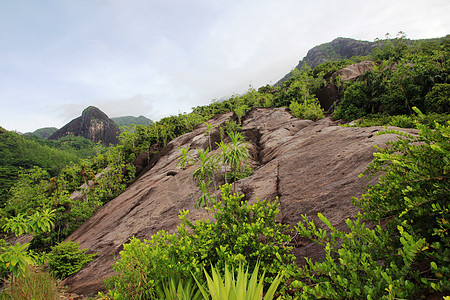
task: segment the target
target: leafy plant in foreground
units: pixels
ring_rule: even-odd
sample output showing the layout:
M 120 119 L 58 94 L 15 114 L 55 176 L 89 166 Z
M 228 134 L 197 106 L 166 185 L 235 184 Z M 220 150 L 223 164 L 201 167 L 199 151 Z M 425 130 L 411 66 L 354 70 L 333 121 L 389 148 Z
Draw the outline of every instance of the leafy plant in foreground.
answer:
M 188 166 L 192 165 L 195 161 L 195 160 L 191 155 L 190 150 L 190 146 L 186 147 L 179 147 L 179 149 L 181 152 L 181 157 L 180 157 L 178 162 L 177 163 L 182 169 L 186 169 Z
M 221 300 L 258 300 L 262 299 L 269 300 L 273 299 L 277 288 L 283 277 L 283 275 L 279 274 L 274 278 L 263 298 L 264 282 L 264 273 L 260 276 L 258 282 L 258 276 L 259 264 L 256 265 L 249 279 L 248 276 L 248 268 L 244 271 L 244 267 L 240 264 L 237 270 L 232 269 L 232 271 L 229 270 L 228 266 L 225 266 L 225 273 L 223 279 L 220 273 L 220 271 L 212 266 L 211 269 L 211 277 L 206 270 L 204 270 L 207 282 L 207 289 L 194 277 L 201 292 L 204 298 L 204 299 Z
M 202 195 L 198 198 L 195 206 L 198 208 L 201 206 L 210 207 L 214 204 L 215 200 L 211 193 L 210 186 L 212 182 L 216 187 L 215 179 L 215 175 L 219 168 L 217 161 L 217 156 L 213 155 L 209 155 L 209 148 L 205 149 L 207 150 L 197 149 L 199 157 L 200 166 L 195 170 L 193 174 L 193 178 L 197 183 L 201 189 Z
M 423 276 L 421 282 L 437 290 L 450 290 L 450 268 L 446 267 L 450 264 L 450 238 L 449 234 L 450 206 L 448 201 L 450 192 L 450 123 L 443 125 L 436 123 L 434 130 L 417 122 L 416 125 L 419 130 L 417 136 L 392 130 L 387 130 L 380 134 L 393 133 L 399 135 L 399 139 L 389 143 L 389 147 L 379 150 L 366 172 L 372 176 L 383 171 L 378 184 L 370 187 L 367 193 L 360 199 L 354 199 L 355 203 L 362 208 L 364 217 L 371 220 L 378 221 L 385 219 L 389 220 L 388 229 L 401 225 L 416 238 L 425 238 L 428 249 L 420 259 L 431 267 L 421 270 Z M 414 108 L 420 116 L 421 112 Z
M 230 166 L 234 176 L 234 181 L 236 181 L 238 172 L 243 170 L 244 166 L 245 166 L 249 156 L 247 150 L 247 143 L 246 143 L 243 135 L 239 132 L 235 132 L 231 131 L 232 132 L 228 132 L 229 138 L 230 136 L 231 141 L 226 161 Z M 234 190 L 235 192 L 235 187 Z
M 163 300 L 202 300 L 203 298 L 202 294 L 195 283 L 194 279 L 192 277 L 184 280 L 179 277 L 171 277 L 162 284 L 162 288 L 157 289 L 157 298 Z
M 399 245 L 394 245 L 390 243 L 392 233 L 385 230 L 379 225 L 374 229 L 370 229 L 359 219 L 352 221 L 347 218 L 346 222 L 350 232 L 338 231 L 323 215 L 319 214 L 319 218 L 326 224 L 327 230 L 319 228 L 305 216 L 303 216 L 304 222 L 299 222 L 297 229 L 300 235 L 310 239 L 324 248 L 326 254 L 324 261 L 313 263 L 310 258 L 306 259 L 307 265 L 298 271 L 299 280 L 292 283 L 292 287 L 298 288 L 301 292 L 300 299 L 320 298 L 333 299 L 393 299 L 399 297 L 408 299 L 419 292 L 418 280 L 415 268 L 420 253 L 427 249 L 425 239 L 417 239 L 407 232 L 400 225 L 397 230 Z

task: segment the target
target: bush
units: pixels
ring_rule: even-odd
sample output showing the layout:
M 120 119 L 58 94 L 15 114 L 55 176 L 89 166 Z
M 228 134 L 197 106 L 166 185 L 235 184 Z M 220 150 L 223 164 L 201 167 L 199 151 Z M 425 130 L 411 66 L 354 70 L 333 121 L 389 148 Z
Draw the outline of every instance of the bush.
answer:
M 325 260 L 317 263 L 307 260 L 307 266 L 299 270 L 299 280 L 292 283 L 292 287 L 300 289 L 302 299 L 318 298 L 335 299 L 388 299 L 401 298 L 410 299 L 438 292 L 448 293 L 450 289 L 450 239 L 449 235 L 450 223 L 450 207 L 448 200 L 450 185 L 449 177 L 450 165 L 450 122 L 447 126 L 436 124 L 434 130 L 416 121 L 419 130 L 417 137 L 400 131 L 387 130 L 379 134 L 393 133 L 398 135 L 399 139 L 388 143 L 389 147 L 378 148 L 379 152 L 374 154 L 375 158 L 365 172 L 371 176 L 381 174 L 378 183 L 368 188 L 368 192 L 359 199 L 354 198 L 354 203 L 361 207 L 362 212 L 355 221 L 347 220 L 348 232 L 338 231 L 323 215 L 318 216 L 329 229 L 325 230 L 319 228 L 304 216 L 304 222 L 298 224 L 298 232 L 324 247 L 326 254 Z M 376 224 L 375 229 L 371 229 L 361 220 L 369 220 Z
M 302 102 L 303 103 L 299 103 L 295 101 L 291 102 L 289 106 L 291 113 L 294 117 L 300 118 L 302 119 L 317 120 L 325 117 L 324 114 L 323 110 L 320 105 L 317 99 L 315 97 L 314 99 L 306 103 Z
M 450 84 L 446 83 L 438 84 L 434 85 L 431 91 L 427 94 L 425 98 L 426 112 L 446 113 L 450 113 Z
M 379 149 L 379 153 L 375 153 L 375 159 L 369 166 L 367 172 L 372 176 L 383 171 L 378 184 L 369 188 L 368 193 L 360 199 L 355 199 L 355 203 L 363 209 L 365 217 L 371 220 L 378 221 L 388 218 L 388 228 L 403 226 L 416 238 L 425 239 L 427 248 L 422 255 L 421 261 L 431 267 L 422 270 L 421 282 L 436 290 L 450 290 L 449 278 L 450 274 L 449 264 L 450 260 L 450 241 L 449 232 L 450 206 L 448 202 L 450 186 L 449 174 L 450 168 L 450 122 L 446 125 L 435 124 L 435 130 L 417 122 L 419 133 L 415 136 L 396 131 L 387 130 L 383 133 L 394 133 L 400 136 L 399 140 L 389 143 L 390 147 Z M 423 115 L 419 112 L 419 117 Z
M 362 82 L 358 81 L 354 82 L 350 82 L 345 85 L 344 97 L 342 101 L 335 111 L 333 118 L 338 119 L 344 119 L 350 121 L 367 115 L 371 113 L 377 113 L 378 111 L 379 100 L 375 99 L 371 99 L 366 95 L 370 93 L 368 90 L 370 88 Z
M 77 272 L 85 265 L 93 260 L 97 253 L 89 254 L 84 253 L 89 249 L 80 249 L 79 244 L 72 241 L 68 241 L 66 242 L 62 242 L 52 248 L 52 252 L 48 256 L 48 264 L 53 274 L 58 278 L 63 279 Z
M 265 270 L 266 281 L 270 282 L 277 275 L 279 271 L 294 267 L 293 263 L 294 257 L 290 253 L 291 247 L 285 245 L 290 240 L 290 236 L 286 234 L 287 226 L 276 223 L 275 218 L 278 212 L 278 203 L 265 200 L 249 205 L 241 199 L 244 195 L 230 194 L 231 185 L 224 185 L 222 189 L 222 201 L 215 204 L 214 219 L 217 221 L 203 220 L 192 223 L 187 219 L 188 211 L 180 212 L 181 223 L 175 234 L 170 234 L 164 231 L 160 231 L 149 240 L 142 242 L 135 238 L 131 239 L 130 243 L 124 245 L 124 249 L 120 254 L 120 258 L 113 267 L 117 274 L 105 282 L 113 299 L 149 299 L 155 296 L 156 291 L 166 278 L 189 278 L 193 275 L 198 279 L 204 279 L 203 269 L 209 270 L 211 265 L 215 265 L 222 274 L 226 265 L 233 266 L 241 264 L 247 264 L 251 273 L 259 261 L 261 265 L 261 272 Z
M 378 114 L 367 116 L 357 120 L 353 126 L 356 127 L 386 126 L 392 126 L 404 128 L 417 128 L 417 122 L 431 128 L 435 128 L 435 124 L 445 125 L 450 119 L 450 114 L 440 114 L 432 113 L 426 115 L 422 114 L 417 116 L 418 115 L 413 115 L 409 116 L 405 115 L 400 115 L 392 116 L 385 114 Z M 349 126 L 348 124 L 343 126 Z

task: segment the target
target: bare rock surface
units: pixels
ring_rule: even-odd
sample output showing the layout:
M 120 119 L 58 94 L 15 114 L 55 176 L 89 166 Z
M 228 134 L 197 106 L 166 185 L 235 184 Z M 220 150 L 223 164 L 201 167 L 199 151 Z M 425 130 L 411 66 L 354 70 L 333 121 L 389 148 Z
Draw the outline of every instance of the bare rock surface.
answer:
M 279 199 L 280 206 L 279 221 L 291 225 L 297 224 L 301 218 L 301 214 L 305 214 L 317 220 L 317 213 L 321 211 L 337 228 L 344 228 L 346 218 L 353 217 L 358 210 L 351 205 L 351 196 L 359 196 L 364 192 L 362 187 L 368 183 L 365 179 L 359 177 L 373 157 L 374 145 L 384 145 L 386 141 L 393 139 L 393 135 L 375 135 L 382 127 L 356 128 L 342 127 L 328 118 L 316 122 L 294 118 L 285 108 L 271 109 L 257 108 L 250 111 L 244 118 L 242 130 L 249 143 L 250 162 L 255 171 L 253 175 L 239 181 L 237 187 L 251 204 L 258 198 Z M 159 152 L 158 159 L 149 165 L 141 176 L 120 195 L 104 206 L 70 236 L 70 240 L 79 242 L 81 247 L 99 253 L 95 260 L 64 282 L 69 286 L 69 291 L 78 294 L 91 295 L 104 288 L 103 279 L 114 274 L 111 266 L 119 257 L 119 253 L 133 235 L 141 239 L 148 239 L 159 230 L 175 231 L 179 221 L 178 214 L 180 209 L 188 209 L 190 218 L 194 220 L 210 216 L 203 210 L 194 209 L 194 201 L 201 193 L 192 180 L 192 174 L 196 167 L 192 166 L 184 170 L 176 166 L 181 153 L 178 147 L 205 148 L 209 145 L 208 136 L 204 134 L 207 126 L 203 124 L 193 131 L 175 139 Z M 300 264 L 305 255 L 316 259 L 320 257 L 320 252 L 307 241 L 301 241 L 301 246 L 294 250 Z M 234 116 L 230 113 L 209 120 L 215 125 L 219 126 Z M 217 140 L 220 132 L 216 126 L 212 135 L 212 140 Z

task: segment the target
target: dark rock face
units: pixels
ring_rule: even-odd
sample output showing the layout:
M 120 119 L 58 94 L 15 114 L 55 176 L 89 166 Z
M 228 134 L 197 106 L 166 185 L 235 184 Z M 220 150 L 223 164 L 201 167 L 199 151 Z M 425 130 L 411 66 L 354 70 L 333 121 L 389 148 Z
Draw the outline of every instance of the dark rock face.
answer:
M 317 213 L 320 212 L 329 219 L 332 225 L 340 229 L 345 228 L 345 219 L 354 216 L 358 209 L 351 204 L 351 196 L 360 196 L 367 181 L 359 177 L 373 157 L 374 145 L 383 146 L 386 141 L 394 139 L 393 134 L 373 135 L 383 127 L 353 128 L 340 126 L 328 117 L 316 122 L 294 118 L 285 108 L 273 109 L 256 108 L 247 113 L 243 120 L 242 131 L 249 143 L 250 164 L 255 171 L 252 175 L 237 182 L 237 188 L 251 204 L 258 199 L 272 199 L 279 198 L 280 210 L 278 221 L 294 226 L 301 220 L 301 215 L 306 214 L 310 219 L 317 220 Z M 182 209 L 188 209 L 191 221 L 210 217 L 204 209 L 198 210 L 194 208 L 195 199 L 199 197 L 201 192 L 192 179 L 192 175 L 197 166 L 193 166 L 183 169 L 176 165 L 181 154 L 178 147 L 205 148 L 209 146 L 208 137 L 204 134 L 207 126 L 203 124 L 193 131 L 175 139 L 151 158 L 140 177 L 120 195 L 104 206 L 71 235 L 68 239 L 79 242 L 81 247 L 100 253 L 93 261 L 77 273 L 65 280 L 70 292 L 87 295 L 92 295 L 105 288 L 102 280 L 114 274 L 111 265 L 119 256 L 123 244 L 128 242 L 132 236 L 142 239 L 148 239 L 158 231 L 163 229 L 173 233 L 179 223 L 178 212 Z M 304 256 L 317 260 L 323 255 L 316 245 L 307 240 L 296 240 L 298 247 L 293 250 L 300 264 L 304 263 Z M 213 124 L 219 126 L 232 117 L 231 112 L 209 120 Z M 215 126 L 213 135 L 220 131 Z M 220 149 L 215 149 L 211 153 L 218 153 Z
M 333 105 L 335 103 L 339 96 L 339 91 L 335 84 L 328 84 L 327 86 L 319 90 L 319 91 L 316 95 L 322 108 L 327 112 Z
M 90 106 L 84 110 L 81 116 L 71 121 L 53 134 L 47 139 L 57 140 L 65 136 L 70 135 L 81 136 L 96 143 L 100 142 L 105 145 L 113 144 L 117 144 L 119 140 L 118 139 L 119 129 L 116 123 L 115 123 L 104 113 L 96 107 Z

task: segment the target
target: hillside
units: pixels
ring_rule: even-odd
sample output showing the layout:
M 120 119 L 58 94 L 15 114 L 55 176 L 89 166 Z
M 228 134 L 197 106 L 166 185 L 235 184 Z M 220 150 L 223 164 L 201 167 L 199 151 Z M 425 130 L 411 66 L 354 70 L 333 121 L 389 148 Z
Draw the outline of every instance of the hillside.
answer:
M 243 120 L 242 131 L 251 145 L 251 165 L 255 171 L 251 176 L 237 182 L 238 191 L 245 193 L 245 199 L 253 203 L 257 199 L 274 199 L 278 197 L 281 211 L 277 220 L 285 224 L 295 225 L 300 219 L 301 214 L 306 214 L 315 220 L 317 212 L 323 212 L 336 227 L 343 228 L 345 218 L 353 216 L 356 211 L 349 200 L 353 196 L 359 196 L 363 191 L 361 187 L 365 182 L 357 177 L 372 159 L 373 145 L 382 145 L 393 137 L 388 135 L 380 136 L 373 135 L 382 127 L 366 128 L 350 128 L 342 127 L 328 118 L 317 122 L 296 119 L 285 109 L 266 109 L 261 108 L 251 110 Z M 187 147 L 205 149 L 208 145 L 208 138 L 204 133 L 207 127 L 202 125 L 195 130 L 175 139 L 162 149 L 144 174 L 119 196 L 103 207 L 67 239 L 79 242 L 82 247 L 99 253 L 97 258 L 77 274 L 65 281 L 74 293 L 93 294 L 103 288 L 103 279 L 113 274 L 111 266 L 122 247 L 132 236 L 142 239 L 148 239 L 162 229 L 173 232 L 179 223 L 178 214 L 182 208 L 190 211 L 189 217 L 194 220 L 209 216 L 206 211 L 194 209 L 194 200 L 201 192 L 192 182 L 193 167 L 182 170 L 177 164 L 180 154 L 179 147 Z M 306 243 L 294 250 L 299 262 L 306 256 L 318 259 L 320 255 L 312 243 Z M 219 127 L 233 116 L 228 113 L 215 117 L 210 123 Z M 212 134 L 213 142 L 219 139 L 219 129 L 215 128 Z
M 36 136 L 42 139 L 46 139 L 56 132 L 59 129 L 55 127 L 43 127 L 45 128 L 40 128 L 30 133 L 25 133 L 26 135 L 35 136 Z
M 203 269 L 208 273 L 215 264 L 223 273 L 225 265 L 243 264 L 253 270 L 259 261 L 269 281 L 280 272 L 286 272 L 281 293 L 287 296 L 339 299 L 396 297 L 406 299 L 449 291 L 450 270 L 446 266 L 450 247 L 448 237 L 448 193 L 450 182 L 448 177 L 450 101 L 449 37 L 417 43 L 402 38 L 390 41 L 367 57 L 321 64 L 314 69 L 294 70 L 291 77 L 277 86 L 267 86 L 203 106 L 195 107 L 191 113 L 163 118 L 150 126 L 138 125 L 121 133 L 118 144 L 99 148 L 96 156 L 79 164 L 70 164 L 61 175 L 52 178 L 41 170 L 27 172 L 20 180 L 4 211 L 3 222 L 11 222 L 15 217 L 53 209 L 51 230 L 34 235 L 30 247 L 36 251 L 48 251 L 55 246 L 68 247 L 63 239 L 76 241 L 90 253 L 98 253 L 97 258 L 63 281 L 76 294 L 93 295 L 99 290 L 108 290 L 108 297 L 115 299 L 155 298 L 157 292 L 168 279 L 192 279 L 193 275 L 205 280 Z M 74 128 L 91 120 L 88 114 L 99 109 L 90 107 L 66 129 Z M 365 196 L 361 196 L 368 181 L 372 185 Z M 377 135 L 384 128 L 378 125 L 391 126 L 385 134 Z M 365 170 L 369 181 L 357 176 Z M 224 187 L 219 198 L 219 185 L 232 182 Z M 67 268 L 70 264 L 60 261 L 58 267 Z
M 36 137 L 31 137 L 4 130 L 0 126 L 0 206 L 3 206 L 6 201 L 9 190 L 15 183 L 18 177 L 19 172 L 27 170 L 37 166 L 47 171 L 52 176 L 56 176 L 63 168 L 71 163 L 79 162 L 80 159 L 89 157 L 94 154 L 94 144 L 87 140 L 68 136 L 59 141 L 45 141 Z
M 123 245 L 134 236 L 141 240 L 149 239 L 162 229 L 174 233 L 179 222 L 178 215 L 181 209 L 189 210 L 189 220 L 197 220 L 208 215 L 207 211 L 194 209 L 195 200 L 203 193 L 192 181 L 195 168 L 181 169 L 177 163 L 183 147 L 193 149 L 195 157 L 210 145 L 205 132 L 210 132 L 211 145 L 220 141 L 220 131 L 230 119 L 242 124 L 242 132 L 250 144 L 250 165 L 255 173 L 235 183 L 237 190 L 244 194 L 244 199 L 254 203 L 258 199 L 279 197 L 280 211 L 277 219 L 280 223 L 295 226 L 303 214 L 317 221 L 317 213 L 323 213 L 328 219 L 332 228 L 345 229 L 346 218 L 356 215 L 357 208 L 351 205 L 351 197 L 361 196 L 365 182 L 357 176 L 373 158 L 374 145 L 384 146 L 385 142 L 394 140 L 394 135 L 375 135 L 382 127 L 352 128 L 338 126 L 338 121 L 326 118 L 316 121 L 295 119 L 285 108 L 269 108 L 276 106 L 289 106 L 291 113 L 302 118 L 320 119 L 315 95 L 323 86 L 323 74 L 329 72 L 330 83 L 334 84 L 343 98 L 338 112 L 348 120 L 383 112 L 388 116 L 394 116 L 412 111 L 412 103 L 428 113 L 442 112 L 448 120 L 448 83 L 448 65 L 431 59 L 426 59 L 427 55 L 444 55 L 445 50 L 438 50 L 443 40 L 427 45 L 419 44 L 423 52 L 408 48 L 410 43 L 396 42 L 372 56 L 373 60 L 345 69 L 334 69 L 336 65 L 319 65 L 320 71 L 301 71 L 282 83 L 280 87 L 262 87 L 258 91 L 250 90 L 247 94 L 207 106 L 194 108 L 191 118 L 172 117 L 154 125 L 165 129 L 171 123 L 174 138 L 157 152 L 146 153 L 148 164 L 137 180 L 120 195 L 104 206 L 68 238 L 100 254 L 97 258 L 78 273 L 65 281 L 74 292 L 91 294 L 104 285 L 102 279 L 114 273 L 110 265 L 121 252 Z M 324 255 L 309 238 L 301 238 L 292 242 L 299 265 L 304 263 L 304 257 L 309 257 L 313 261 L 320 260 Z M 183 123 L 189 119 L 211 114 L 215 115 L 208 125 L 203 124 L 183 135 Z M 410 115 L 391 119 L 403 126 L 414 126 Z M 435 77 L 435 89 L 414 78 Z M 373 62 L 384 57 L 389 58 L 382 62 L 385 66 L 397 64 L 395 68 L 379 68 Z M 380 103 L 378 99 L 370 99 L 370 95 L 378 95 L 385 102 Z M 424 103 L 432 99 L 441 99 L 428 105 Z M 407 62 L 413 59 L 417 62 L 415 67 Z M 222 176 L 212 178 L 217 185 Z M 359 101 L 365 93 L 368 102 Z M 407 132 L 416 133 L 413 129 L 402 129 Z M 159 132 L 170 136 L 170 132 L 163 130 Z M 214 146 L 213 154 L 221 151 Z M 404 98 L 415 99 L 410 103 Z M 396 78 L 390 82 L 385 78 Z
M 132 124 L 139 125 L 148 125 L 154 122 L 150 119 L 144 116 L 141 115 L 137 117 L 131 116 L 124 116 L 111 118 L 119 127 L 126 126 L 128 126 Z

